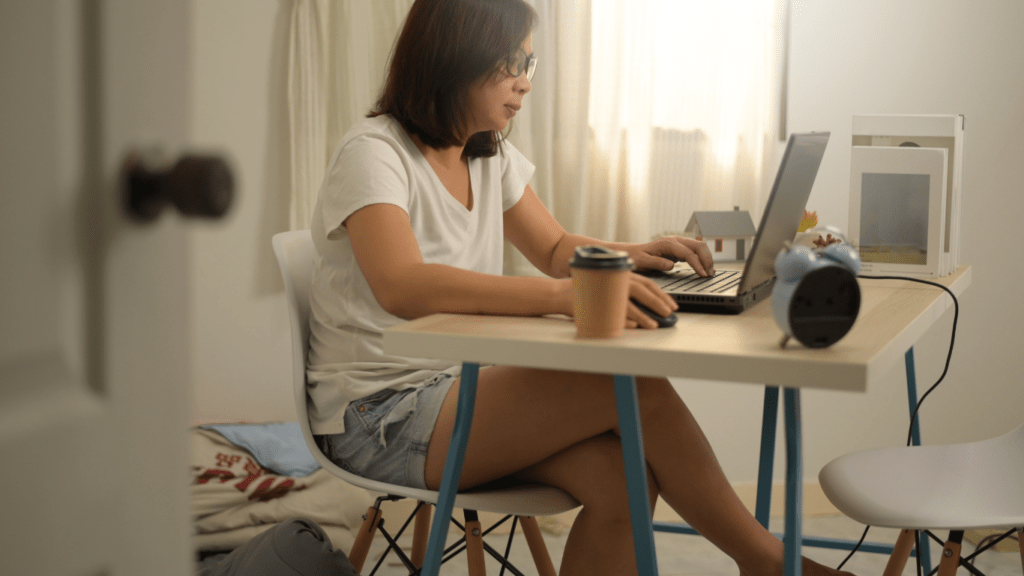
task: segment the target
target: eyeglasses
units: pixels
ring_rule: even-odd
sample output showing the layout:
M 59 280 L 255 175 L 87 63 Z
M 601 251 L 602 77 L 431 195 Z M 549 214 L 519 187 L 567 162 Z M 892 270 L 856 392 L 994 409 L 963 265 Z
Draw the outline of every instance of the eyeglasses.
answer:
M 517 77 L 525 72 L 528 81 L 532 81 L 537 65 L 537 59 L 533 54 L 527 55 L 524 50 L 520 49 L 508 60 L 506 67 L 506 72 L 512 77 Z

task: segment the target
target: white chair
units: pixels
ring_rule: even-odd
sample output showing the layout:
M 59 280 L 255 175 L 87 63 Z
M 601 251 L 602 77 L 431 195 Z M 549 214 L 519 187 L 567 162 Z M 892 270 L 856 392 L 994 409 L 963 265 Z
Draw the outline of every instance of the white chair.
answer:
M 291 323 L 294 391 L 299 423 L 308 447 L 321 466 L 336 476 L 354 485 L 387 495 L 378 499 L 369 509 L 349 556 L 357 571 L 361 571 L 372 539 L 378 528 L 412 574 L 422 565 L 430 521 L 430 509 L 422 503 L 437 504 L 438 492 L 394 485 L 366 479 L 346 471 L 328 459 L 320 450 L 313 437 L 308 421 L 306 383 L 306 359 L 309 346 L 310 289 L 316 254 L 310 230 L 277 233 L 272 239 L 273 248 L 282 272 Z M 465 538 L 467 557 L 471 576 L 484 576 L 484 551 L 518 574 L 507 562 L 507 549 L 504 558 L 484 542 L 476 512 L 490 512 L 515 517 L 510 534 L 514 535 L 516 521 L 521 525 L 540 576 L 555 576 L 555 571 L 534 517 L 558 514 L 578 507 L 580 503 L 564 492 L 552 487 L 530 484 L 518 484 L 497 489 L 473 490 L 458 493 L 454 506 L 466 511 Z M 401 532 L 392 537 L 383 529 L 380 508 L 382 502 L 404 498 L 418 499 L 412 555 L 408 557 L 394 544 Z
M 1024 425 L 1009 433 L 989 440 L 959 444 L 885 448 L 844 455 L 827 464 L 818 476 L 825 495 L 842 512 L 851 518 L 867 525 L 902 529 L 884 575 L 891 576 L 901 574 L 917 537 L 916 531 L 923 531 L 944 546 L 938 569 L 939 576 L 952 576 L 961 564 L 975 574 L 977 570 L 966 563 L 986 548 L 980 548 L 967 558 L 961 558 L 960 545 L 965 530 L 985 528 L 1007 530 L 1003 538 L 1016 532 L 1019 540 L 1024 528 Z M 950 531 L 944 543 L 931 530 Z M 1021 547 L 1021 561 L 1024 568 L 1024 547 Z

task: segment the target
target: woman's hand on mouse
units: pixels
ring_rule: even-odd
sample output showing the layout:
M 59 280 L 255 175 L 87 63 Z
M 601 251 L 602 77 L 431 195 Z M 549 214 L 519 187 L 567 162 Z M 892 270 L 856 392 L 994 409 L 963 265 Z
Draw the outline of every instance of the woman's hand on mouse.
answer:
M 668 316 L 678 309 L 676 302 L 650 279 L 632 272 L 629 294 L 629 299 L 638 301 L 655 313 L 662 316 Z M 634 328 L 657 329 L 659 324 L 631 301 L 627 303 L 627 311 L 626 328 Z
M 635 273 L 630 273 L 630 282 L 628 298 L 639 301 L 656 313 L 667 317 L 679 307 L 672 298 L 662 290 L 650 279 Z M 557 280 L 555 286 L 556 310 L 560 313 L 570 316 L 574 316 L 574 309 L 571 277 Z M 639 328 L 654 329 L 658 328 L 658 323 L 631 302 L 627 302 L 625 324 L 626 328 Z

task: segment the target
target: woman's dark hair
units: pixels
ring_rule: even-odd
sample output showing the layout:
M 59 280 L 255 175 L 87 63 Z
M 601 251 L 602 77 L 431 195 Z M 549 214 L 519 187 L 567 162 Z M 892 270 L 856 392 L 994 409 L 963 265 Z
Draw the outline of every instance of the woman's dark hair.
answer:
M 537 20 L 536 11 L 522 0 L 415 0 L 392 53 L 388 74 L 379 99 L 368 117 L 390 114 L 410 133 L 432 148 L 443 148 L 465 144 L 464 155 L 470 158 L 494 156 L 498 150 L 500 135 L 492 131 L 465 135 L 468 128 L 469 89 L 473 83 L 502 69 L 530 34 Z

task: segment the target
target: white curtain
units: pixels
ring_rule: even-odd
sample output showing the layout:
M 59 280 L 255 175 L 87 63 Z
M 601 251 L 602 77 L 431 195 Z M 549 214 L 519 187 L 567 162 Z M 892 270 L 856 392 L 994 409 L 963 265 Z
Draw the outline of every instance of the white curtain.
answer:
M 567 230 L 574 233 L 587 233 L 590 228 L 584 225 L 588 218 L 582 209 L 588 188 L 592 131 L 589 124 L 591 9 L 589 0 L 570 2 L 562 0 L 531 0 L 539 16 L 539 24 L 533 35 L 534 53 L 539 57 L 538 66 L 527 101 L 517 118 L 509 138 L 536 166 L 532 186 L 540 199 Z M 507 245 L 505 255 L 505 273 L 510 274 L 540 274 L 519 252 Z
M 326 71 L 323 19 L 323 6 L 315 0 L 294 0 L 290 14 L 287 99 L 289 123 L 291 188 L 290 219 L 291 230 L 309 228 L 317 188 L 325 172 L 327 133 L 326 112 L 327 92 L 324 80 Z
M 308 229 L 317 194 L 328 163 L 339 140 L 350 127 L 364 117 L 376 101 L 394 41 L 414 0 L 292 0 L 289 46 L 288 83 L 288 101 L 291 141 L 291 229 Z

